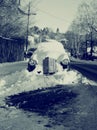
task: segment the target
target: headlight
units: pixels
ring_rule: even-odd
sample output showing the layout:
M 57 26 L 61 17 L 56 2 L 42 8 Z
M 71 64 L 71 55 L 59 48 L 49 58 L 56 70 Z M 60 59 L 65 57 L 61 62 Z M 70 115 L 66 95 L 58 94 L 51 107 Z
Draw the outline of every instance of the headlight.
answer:
M 31 59 L 30 59 L 28 63 L 28 64 L 32 65 L 36 65 L 37 63 L 35 60 Z
M 67 59 L 65 59 L 61 62 L 64 64 L 68 64 L 69 62 L 69 60 Z

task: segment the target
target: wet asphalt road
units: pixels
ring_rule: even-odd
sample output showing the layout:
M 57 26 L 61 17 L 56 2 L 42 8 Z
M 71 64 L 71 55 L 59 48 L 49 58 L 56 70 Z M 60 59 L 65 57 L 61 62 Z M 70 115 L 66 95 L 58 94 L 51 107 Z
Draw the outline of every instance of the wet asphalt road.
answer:
M 71 59 L 70 64 L 70 68 L 73 69 L 77 70 L 78 71 L 82 74 L 84 75 L 82 76 L 84 76 L 90 79 L 90 80 L 97 81 L 97 61 L 90 61 L 84 60 L 74 59 L 75 58 Z

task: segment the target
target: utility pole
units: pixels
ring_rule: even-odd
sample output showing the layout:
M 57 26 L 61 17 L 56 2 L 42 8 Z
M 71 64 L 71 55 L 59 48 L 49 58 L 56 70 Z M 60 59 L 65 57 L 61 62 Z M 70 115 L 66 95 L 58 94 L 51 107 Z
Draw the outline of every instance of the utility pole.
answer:
M 27 18 L 27 29 L 26 42 L 26 53 L 27 51 L 28 45 L 28 41 L 29 29 L 29 23 L 30 15 L 36 15 L 36 13 L 31 13 L 30 8 L 30 1 L 28 5 Z
M 27 51 L 28 45 L 28 41 L 29 29 L 29 20 L 31 15 L 36 15 L 36 13 L 31 13 L 30 3 L 31 5 L 30 1 L 27 7 L 29 8 L 27 8 L 27 12 L 26 12 L 19 7 L 18 6 L 18 11 L 19 9 L 20 13 L 27 16 L 27 26 L 26 39 L 26 53 Z M 19 3 L 21 7 L 21 1 L 19 0 Z
M 26 53 L 27 51 L 28 45 L 28 41 L 29 29 L 29 23 L 30 11 L 30 1 L 28 7 L 27 20 L 27 28 L 26 41 Z
M 19 6 L 21 4 L 21 0 L 19 0 Z

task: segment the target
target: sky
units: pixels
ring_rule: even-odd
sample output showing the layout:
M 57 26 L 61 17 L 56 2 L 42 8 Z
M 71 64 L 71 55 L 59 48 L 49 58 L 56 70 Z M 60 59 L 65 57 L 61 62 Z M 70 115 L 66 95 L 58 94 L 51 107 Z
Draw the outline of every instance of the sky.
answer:
M 61 32 L 66 32 L 72 21 L 75 17 L 77 12 L 77 9 L 79 5 L 81 2 L 81 0 L 40 0 L 40 1 L 37 6 L 38 6 L 37 9 L 36 21 L 35 24 L 41 28 L 45 27 L 49 27 L 53 29 L 55 32 L 58 27 L 60 31 Z

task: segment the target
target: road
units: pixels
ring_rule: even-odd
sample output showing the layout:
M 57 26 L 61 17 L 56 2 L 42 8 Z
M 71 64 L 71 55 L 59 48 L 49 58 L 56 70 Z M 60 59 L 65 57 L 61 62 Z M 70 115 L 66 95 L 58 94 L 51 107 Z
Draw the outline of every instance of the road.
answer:
M 8 64 L 10 63 L 6 63 L 0 64 L 0 76 L 8 75 L 15 72 L 16 71 L 20 71 L 24 69 L 25 68 L 27 68 L 27 61 L 23 61 L 19 62 L 16 62 Z
M 82 73 L 83 75 L 92 80 L 97 81 L 97 61 L 90 61 L 80 60 L 72 58 L 70 61 L 70 68 L 75 69 Z

